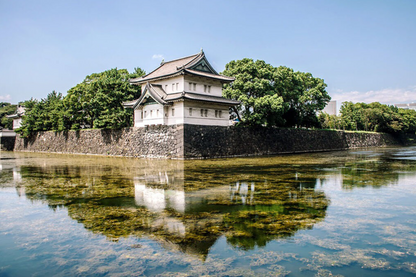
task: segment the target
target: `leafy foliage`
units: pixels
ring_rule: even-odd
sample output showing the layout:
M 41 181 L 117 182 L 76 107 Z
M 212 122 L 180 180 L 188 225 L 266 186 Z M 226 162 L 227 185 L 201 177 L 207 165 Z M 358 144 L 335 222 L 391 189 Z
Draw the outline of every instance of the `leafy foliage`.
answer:
M 135 68 L 135 72 L 131 74 L 125 69 L 112 69 L 99 73 L 95 73 L 87 76 L 83 82 L 70 89 L 65 97 L 60 93 L 54 91 L 45 98 L 40 100 L 32 99 L 24 103 L 26 113 L 23 119 L 22 127 L 17 130 L 24 137 L 28 137 L 32 132 L 53 130 L 54 131 L 60 131 L 72 129 L 77 130 L 83 128 L 120 128 L 130 126 L 132 119 L 132 111 L 123 109 L 122 103 L 140 97 L 141 88 L 137 86 L 131 86 L 128 81 L 129 79 L 143 75 L 145 72 L 139 68 Z
M 326 85 L 322 79 L 313 77 L 311 73 L 296 72 L 292 69 L 282 66 L 276 68 L 260 60 L 254 61 L 251 59 L 245 58 L 244 60 L 232 61 L 227 64 L 225 70 L 222 74 L 236 78 L 231 84 L 225 86 L 223 93 L 225 97 L 241 101 L 241 105 L 233 110 L 234 116 L 247 125 L 285 126 L 289 127 L 296 126 L 304 126 L 309 127 L 318 125 L 318 121 L 316 116 L 316 112 L 322 110 L 331 99 L 325 89 Z
M 64 100 L 64 104 L 67 111 L 64 123 L 68 129 L 77 129 L 87 127 L 92 128 L 119 128 L 129 126 L 132 116 L 132 111 L 123 109 L 122 102 L 134 99 L 140 97 L 140 87 L 136 86 L 131 86 L 128 81 L 132 76 L 124 69 L 119 70 L 112 69 L 104 72 L 87 76 L 83 82 L 69 90 L 67 95 Z M 132 75 L 137 76 L 137 72 Z M 143 71 L 138 74 L 143 74 Z
M 369 104 L 363 103 L 344 102 L 340 109 L 340 116 L 330 116 L 326 114 L 320 114 L 319 119 L 323 128 L 339 129 L 363 131 L 368 131 L 392 133 L 403 133 L 414 134 L 416 131 L 416 111 L 401 109 L 394 106 L 381 104 L 378 102 L 374 102 Z
M 11 130 L 13 127 L 13 119 L 5 117 L 8 115 L 14 114 L 16 110 L 17 106 L 16 105 L 12 105 L 9 103 L 4 102 L 0 102 L 0 116 L 1 122 L 0 120 L 0 125 L 2 128 L 9 129 Z
M 32 99 L 23 103 L 23 105 L 25 108 L 25 115 L 23 118 L 22 127 L 17 130 L 21 135 L 25 137 L 29 136 L 32 132 L 54 130 L 56 131 L 63 130 L 61 122 L 62 121 L 63 101 L 62 103 L 63 98 L 62 94 L 57 92 L 53 91 L 45 98 L 40 100 Z

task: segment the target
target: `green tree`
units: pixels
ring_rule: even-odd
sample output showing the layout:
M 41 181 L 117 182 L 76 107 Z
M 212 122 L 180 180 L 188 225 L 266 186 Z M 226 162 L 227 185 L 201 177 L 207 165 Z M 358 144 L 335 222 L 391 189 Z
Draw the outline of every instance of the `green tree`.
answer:
M 29 100 L 23 102 L 23 106 L 25 107 L 25 114 L 22 119 L 22 124 L 20 128 L 16 130 L 16 132 L 21 134 L 22 137 L 29 137 L 33 132 L 40 131 L 40 127 L 38 122 L 42 122 L 39 119 L 39 114 L 40 110 L 38 106 L 39 101 L 35 99 L 31 98 L 33 99 Z
M 245 59 L 236 61 L 232 61 L 227 64 L 225 70 L 222 74 L 236 78 L 231 84 L 226 85 L 223 91 L 223 95 L 228 98 L 241 101 L 241 104 L 232 111 L 240 121 L 248 125 L 274 125 L 281 120 L 281 116 L 283 112 L 283 98 L 276 93 L 273 78 L 274 68 L 270 65 L 258 60 L 255 62 L 251 59 Z
M 326 91 L 326 85 L 322 79 L 314 78 L 311 73 L 295 72 L 291 69 L 283 66 L 277 68 L 260 60 L 254 61 L 251 59 L 245 58 L 244 60 L 232 61 L 227 64 L 225 70 L 222 74 L 236 78 L 232 83 L 225 85 L 223 95 L 228 98 L 241 101 L 241 105 L 234 109 L 234 113 L 243 123 L 251 125 L 284 126 L 290 127 L 295 126 L 304 126 L 309 127 L 319 125 L 316 113 L 322 110 L 330 100 L 330 97 Z
M 414 132 L 415 128 L 416 111 L 412 111 L 400 109 L 394 106 L 382 104 L 375 102 L 368 104 L 362 103 L 343 102 L 340 110 L 342 126 L 345 130 L 358 130 L 379 132 L 392 133 L 392 134 L 399 133 L 409 133 Z
M 20 133 L 23 137 L 27 137 L 33 132 L 54 130 L 55 131 L 59 131 L 63 130 L 61 124 L 61 118 L 63 111 L 63 97 L 61 93 L 57 93 L 56 91 L 52 91 L 46 98 L 40 100 L 40 101 L 33 99 L 24 102 L 25 110 L 25 115 L 23 116 L 22 127 L 15 131 Z
M 69 129 L 92 128 L 118 128 L 130 126 L 132 118 L 132 111 L 124 109 L 122 105 L 124 101 L 132 100 L 139 97 L 141 92 L 140 87 L 130 85 L 128 80 L 133 77 L 140 76 L 145 73 L 139 68 L 135 68 L 135 72 L 130 75 L 126 69 L 113 69 L 105 71 L 101 73 L 95 73 L 87 76 L 83 82 L 70 89 L 64 100 L 65 112 L 61 121 L 62 125 Z
M 4 102 L 0 102 L 0 119 L 1 117 L 0 125 L 2 128 L 9 129 L 11 130 L 13 127 L 13 119 L 5 117 L 8 115 L 14 114 L 16 112 L 17 106 L 15 105 L 11 105 L 10 103 Z
M 416 111 L 414 110 L 402 109 L 398 109 L 398 115 L 400 119 L 400 123 L 401 130 L 403 133 L 414 134 L 416 133 Z
M 339 116 L 335 115 L 329 115 L 328 113 L 322 112 L 323 113 L 319 113 L 318 120 L 319 118 L 319 123 L 322 129 L 342 129 L 341 119 Z
M 344 102 L 343 102 L 340 108 L 341 120 L 341 122 L 343 129 L 348 130 L 358 130 L 358 126 L 360 122 L 361 116 L 360 117 L 360 112 L 356 107 L 353 102 L 348 101 Z

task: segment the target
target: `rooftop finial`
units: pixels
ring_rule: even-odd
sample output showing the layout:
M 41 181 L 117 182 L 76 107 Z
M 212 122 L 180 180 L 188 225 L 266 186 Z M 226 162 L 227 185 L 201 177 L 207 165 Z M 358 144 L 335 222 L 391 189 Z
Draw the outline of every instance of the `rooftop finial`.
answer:
M 161 64 L 162 65 L 165 63 L 164 59 L 162 59 Z
M 203 53 L 203 48 L 201 47 L 200 53 Z

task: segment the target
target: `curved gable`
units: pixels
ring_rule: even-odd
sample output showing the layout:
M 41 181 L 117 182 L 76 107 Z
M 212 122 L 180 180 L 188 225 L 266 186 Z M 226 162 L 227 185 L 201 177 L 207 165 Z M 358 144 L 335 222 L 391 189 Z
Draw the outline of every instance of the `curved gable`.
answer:
M 198 71 L 200 71 L 213 74 L 218 75 L 218 74 L 213 68 L 208 61 L 204 55 L 201 59 L 200 59 L 194 64 L 185 68 Z

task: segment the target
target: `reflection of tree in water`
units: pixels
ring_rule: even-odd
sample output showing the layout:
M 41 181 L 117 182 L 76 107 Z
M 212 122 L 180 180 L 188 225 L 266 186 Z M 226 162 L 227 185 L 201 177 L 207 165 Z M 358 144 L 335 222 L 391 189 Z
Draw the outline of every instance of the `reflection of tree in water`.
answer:
M 416 164 L 414 160 L 400 159 L 396 158 L 401 155 L 390 152 L 386 152 L 379 155 L 380 156 L 367 158 L 361 154 L 356 161 L 346 163 L 341 169 L 343 180 L 343 188 L 348 189 L 352 189 L 358 187 L 366 187 L 370 186 L 376 188 L 384 186 L 393 185 L 398 183 L 400 176 L 410 172 L 414 172 L 416 169 Z
M 386 186 L 393 184 L 397 184 L 399 177 L 399 173 L 393 171 L 387 166 L 376 161 L 369 162 L 358 164 L 346 165 L 346 167 L 341 169 L 341 172 L 343 177 L 343 181 L 342 185 L 344 189 L 352 189 L 358 187 L 364 187 L 371 186 L 375 188 Z
M 200 180 L 216 180 L 214 184 L 207 181 L 195 183 L 193 178 L 187 179 L 193 173 L 175 168 L 171 171 L 154 169 L 135 178 L 129 174 L 123 175 L 119 169 L 104 167 L 66 165 L 68 166 L 22 167 L 21 171 L 27 197 L 30 199 L 43 201 L 53 208 L 60 206 L 67 208 L 69 216 L 81 223 L 92 232 L 102 234 L 113 240 L 123 237 L 132 236 L 153 238 L 166 247 L 197 255 L 205 258 L 210 248 L 221 235 L 225 235 L 229 243 L 242 249 L 250 249 L 256 246 L 264 246 L 270 240 L 291 236 L 299 229 L 310 228 L 325 217 L 328 201 L 323 192 L 313 190 L 318 174 L 311 169 L 300 173 L 299 168 L 290 167 L 259 170 L 257 175 L 255 170 L 244 174 L 229 172 L 222 180 L 223 167 L 215 172 L 202 174 L 198 173 Z
M 415 161 L 398 160 L 396 156 L 365 154 L 361 156 L 343 152 L 320 155 L 314 154 L 267 158 L 233 159 L 201 161 L 167 161 L 153 160 L 85 158 L 47 159 L 31 160 L 19 166 L 19 181 L 29 199 L 46 202 L 51 208 L 65 207 L 70 217 L 83 224 L 86 229 L 116 241 L 120 238 L 130 236 L 151 238 L 161 243 L 164 247 L 178 250 L 205 258 L 210 248 L 220 236 L 225 235 L 229 244 L 244 250 L 266 245 L 270 240 L 293 236 L 298 230 L 310 228 L 325 217 L 329 201 L 324 193 L 314 188 L 325 183 L 325 179 L 334 175 L 341 177 L 345 189 L 360 186 L 382 186 L 395 183 L 403 172 L 414 174 Z

